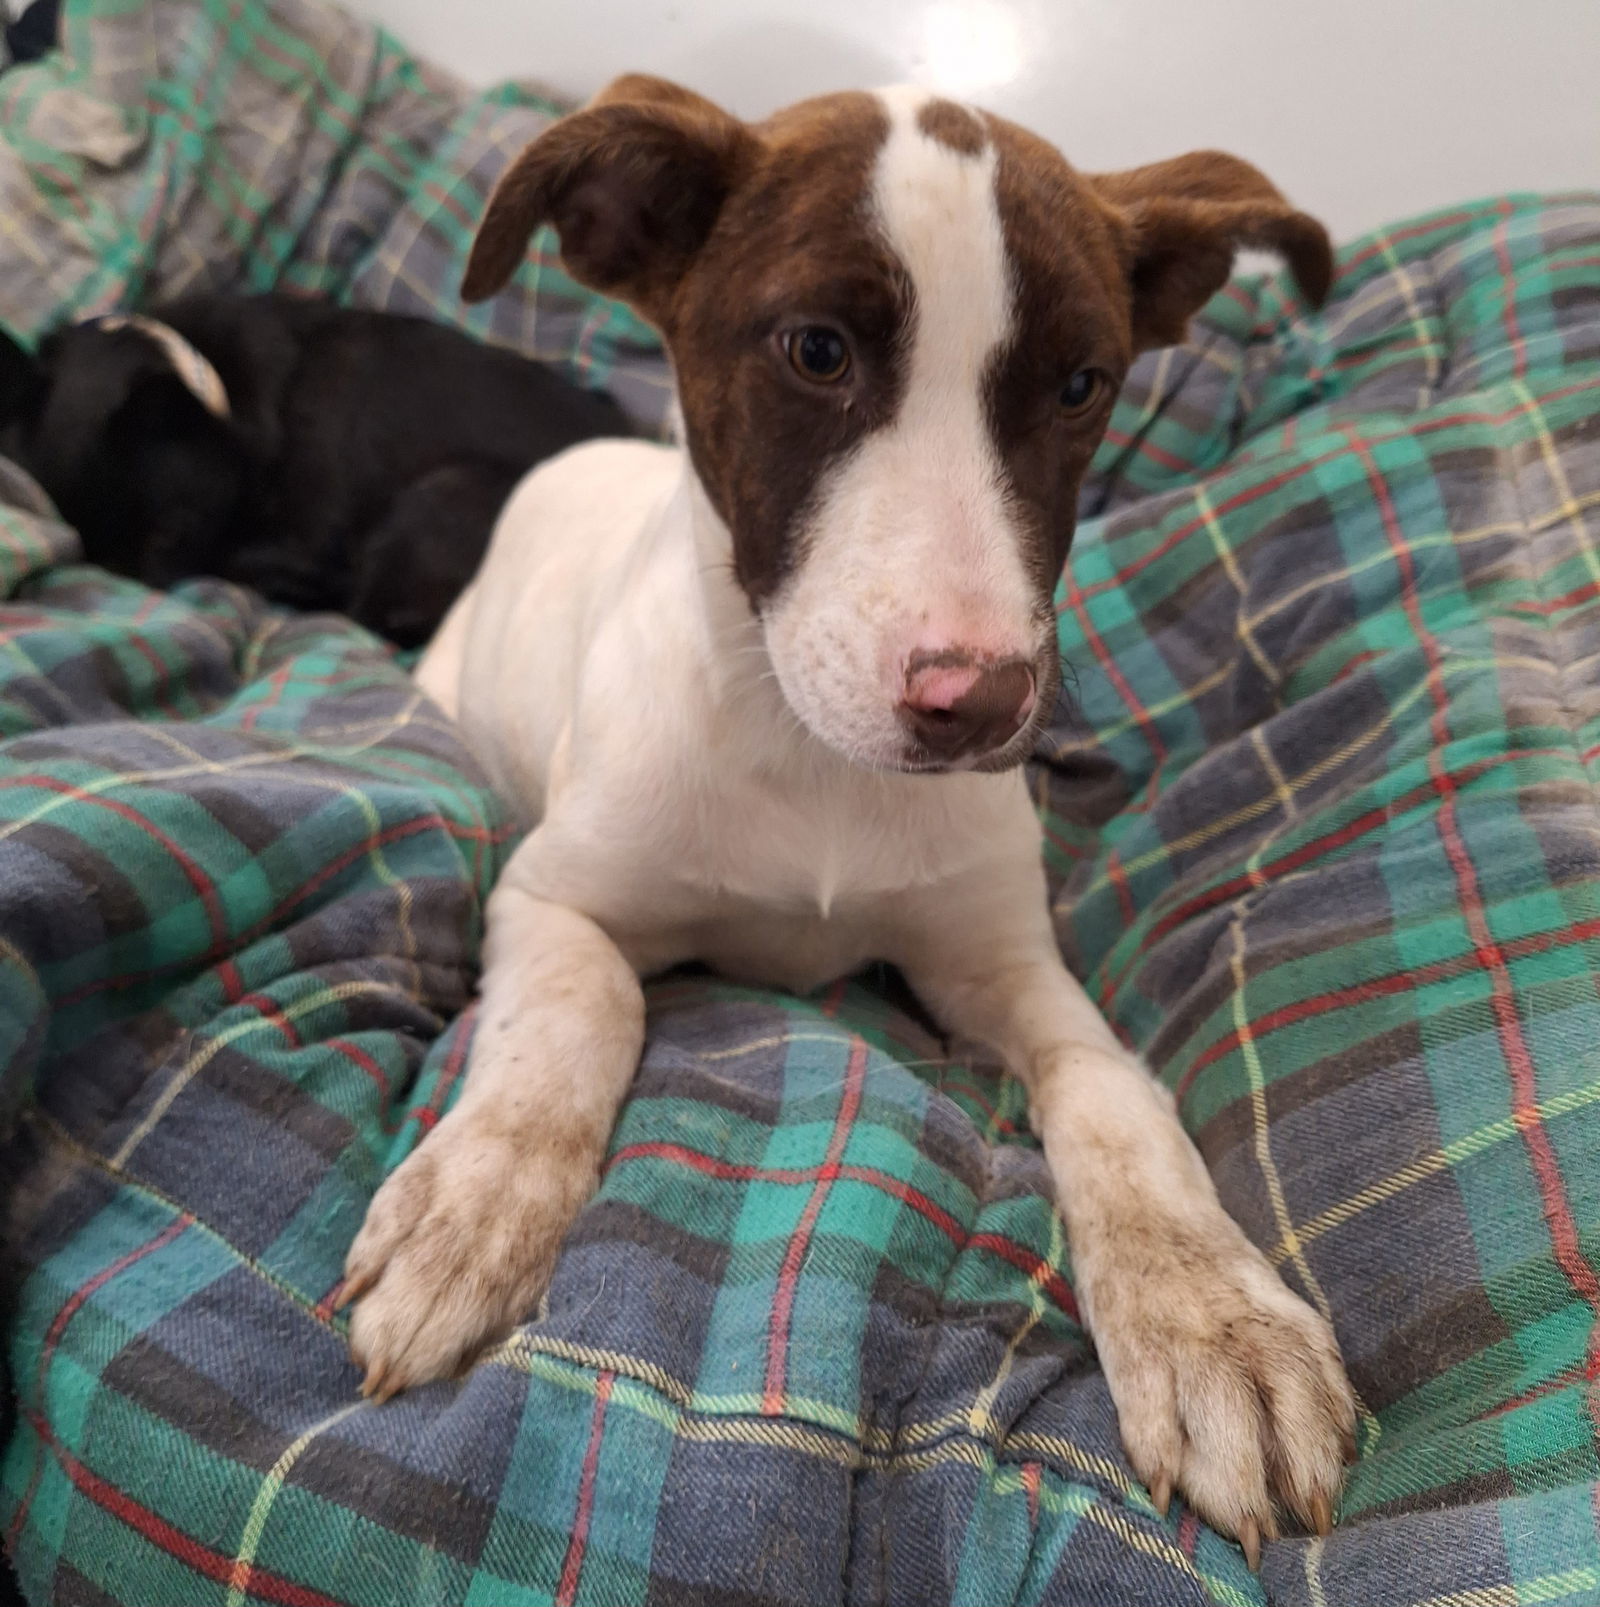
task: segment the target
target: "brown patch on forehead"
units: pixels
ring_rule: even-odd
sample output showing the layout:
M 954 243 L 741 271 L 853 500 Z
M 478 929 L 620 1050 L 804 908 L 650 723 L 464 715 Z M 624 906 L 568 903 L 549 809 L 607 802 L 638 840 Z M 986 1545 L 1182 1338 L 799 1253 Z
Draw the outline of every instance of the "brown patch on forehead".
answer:
M 893 418 L 902 388 L 900 336 L 911 304 L 903 269 L 882 241 L 871 214 L 874 167 L 890 126 L 883 106 L 874 96 L 851 92 L 799 103 L 755 127 L 762 155 L 723 208 L 710 238 L 676 296 L 666 333 L 674 356 L 690 457 L 714 507 L 733 533 L 736 577 L 757 608 L 773 594 L 797 561 L 803 527 L 829 472 L 865 435 Z M 785 369 L 776 343 L 784 330 L 810 323 L 837 325 L 851 340 L 857 385 L 849 392 L 809 389 Z
M 1081 421 L 1050 416 L 1062 386 L 1078 368 L 1102 369 L 1114 395 L 1130 360 L 1129 294 L 1124 240 L 1118 222 L 1086 182 L 1049 143 L 1000 118 L 985 116 L 996 151 L 996 200 L 1011 270 L 1014 302 L 1012 339 L 995 357 L 988 379 L 988 409 L 997 449 L 1018 509 L 1028 527 L 1029 556 L 1042 587 L 1053 588 L 1064 565 L 1075 525 L 1078 490 L 1110 417 L 1109 400 Z
M 930 138 L 963 156 L 976 156 L 983 151 L 988 141 L 987 133 L 979 118 L 964 107 L 950 100 L 938 98 L 924 102 L 917 114 L 917 127 Z
M 996 148 L 996 203 L 1018 286 L 1041 326 L 1027 332 L 1094 348 L 1097 355 L 1126 364 L 1130 350 L 1127 316 L 1130 296 L 1127 281 L 1129 245 L 1122 224 L 1093 188 L 1049 142 L 997 117 L 985 116 Z

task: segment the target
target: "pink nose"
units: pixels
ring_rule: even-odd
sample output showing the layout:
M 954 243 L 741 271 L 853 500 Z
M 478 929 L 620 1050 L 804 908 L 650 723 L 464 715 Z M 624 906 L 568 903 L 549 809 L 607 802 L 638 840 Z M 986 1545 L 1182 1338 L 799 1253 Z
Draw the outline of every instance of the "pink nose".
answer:
M 977 752 L 989 752 L 1002 747 L 1023 728 L 1034 708 L 1036 693 L 1033 669 L 1026 660 L 983 661 L 957 648 L 935 652 L 920 651 L 912 655 L 906 671 L 904 694 L 899 713 L 903 724 L 929 758 L 947 762 Z

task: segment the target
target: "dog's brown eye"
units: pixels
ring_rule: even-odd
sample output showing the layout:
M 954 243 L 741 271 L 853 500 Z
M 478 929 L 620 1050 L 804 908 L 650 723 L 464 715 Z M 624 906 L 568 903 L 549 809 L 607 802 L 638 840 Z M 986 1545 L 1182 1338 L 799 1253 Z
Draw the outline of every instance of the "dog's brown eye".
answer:
M 1087 411 L 1100 397 L 1104 378 L 1098 370 L 1087 368 L 1075 372 L 1062 387 L 1059 398 L 1061 409 L 1068 414 L 1080 414 Z
M 802 378 L 817 384 L 833 384 L 841 380 L 849 370 L 851 361 L 848 347 L 843 337 L 833 330 L 823 326 L 808 326 L 791 333 L 786 339 L 786 350 L 791 365 Z

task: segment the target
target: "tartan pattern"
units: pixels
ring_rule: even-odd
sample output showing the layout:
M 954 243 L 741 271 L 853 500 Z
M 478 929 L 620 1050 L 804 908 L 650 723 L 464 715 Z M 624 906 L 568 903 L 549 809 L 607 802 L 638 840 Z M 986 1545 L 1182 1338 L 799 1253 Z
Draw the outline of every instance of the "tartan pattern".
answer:
M 461 1384 L 372 1409 L 328 1308 L 345 1248 L 381 1175 L 427 1133 L 458 1087 L 473 1024 L 469 1003 L 483 895 L 509 845 L 472 762 L 397 663 L 352 626 L 268 612 L 231 588 L 193 583 L 164 598 L 72 564 L 71 536 L 45 518 L 0 509 L 0 1111 L 14 1421 L 0 1462 L 0 1530 L 31 1602 L 1292 1603 L 1432 1607 L 1600 1601 L 1594 1421 L 1600 936 L 1591 765 L 1599 754 L 1600 196 L 1464 206 L 1357 242 L 1330 306 L 1309 317 L 1277 280 L 1237 282 L 1199 320 L 1190 347 L 1142 362 L 1122 399 L 1060 599 L 1077 705 L 1035 768 L 1060 931 L 1076 970 L 1172 1086 L 1231 1209 L 1308 1297 L 1332 1311 L 1363 1403 L 1362 1457 L 1331 1540 L 1271 1545 L 1262 1578 L 1180 1507 L 1167 1522 L 1128 1476 L 1021 1101 L 988 1067 L 950 1058 L 888 978 L 873 976 L 810 1001 L 675 976 L 650 988 L 650 1043 L 597 1196 L 570 1239 L 544 1310 Z M 115 161 L 79 160 L 113 90 L 73 101 L 53 67 L 30 91 L 61 170 L 97 192 L 108 253 L 62 245 L 61 305 L 88 310 L 186 273 L 174 206 L 208 219 L 207 272 L 449 311 L 460 244 L 414 184 L 539 113 L 519 92 L 467 100 L 390 44 L 299 2 L 70 6 L 77 94 L 154 59 L 151 104 L 214 108 Z M 575 362 L 634 369 L 607 308 L 504 327 L 504 339 L 564 328 Z M 15 236 L 0 225 L 0 302 L 9 320 L 48 318 Z M 1130 799 L 1107 825 L 1081 824 L 1085 757 L 1120 767 Z M 0 170 L 58 205 L 70 191 L 33 152 Z M 258 171 L 214 141 L 296 127 Z M 33 222 L 87 240 L 78 211 Z M 29 102 L 23 74 L 0 79 L 0 100 Z
M 56 324 L 200 290 L 256 292 L 277 288 L 439 319 L 566 368 L 576 380 L 610 390 L 647 428 L 661 425 L 670 385 L 658 338 L 628 308 L 579 287 L 565 275 L 547 230 L 512 285 L 489 305 L 468 309 L 457 295 L 476 220 L 501 169 L 560 109 L 528 86 L 508 85 L 479 94 L 409 56 L 386 35 L 318 0 L 65 0 L 59 53 L 0 77 L 0 320 L 20 339 L 36 339 Z

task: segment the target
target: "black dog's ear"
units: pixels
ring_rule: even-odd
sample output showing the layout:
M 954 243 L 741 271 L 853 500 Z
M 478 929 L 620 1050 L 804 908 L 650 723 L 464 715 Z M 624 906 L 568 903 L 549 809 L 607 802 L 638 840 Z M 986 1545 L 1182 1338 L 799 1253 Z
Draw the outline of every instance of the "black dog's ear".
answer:
M 36 411 L 45 389 L 45 381 L 39 362 L 0 326 L 0 427 L 29 416 Z

